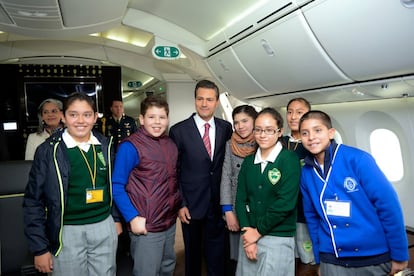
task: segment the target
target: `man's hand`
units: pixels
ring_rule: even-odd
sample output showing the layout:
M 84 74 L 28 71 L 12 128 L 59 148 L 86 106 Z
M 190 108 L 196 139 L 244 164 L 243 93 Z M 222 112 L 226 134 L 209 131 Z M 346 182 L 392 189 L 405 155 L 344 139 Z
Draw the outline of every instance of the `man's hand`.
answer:
M 179 210 L 178 215 L 178 216 L 181 222 L 187 224 L 189 224 L 191 219 L 191 217 L 189 211 L 187 207 L 183 207 Z
M 122 225 L 120 222 L 115 222 L 116 231 L 118 236 L 123 232 Z

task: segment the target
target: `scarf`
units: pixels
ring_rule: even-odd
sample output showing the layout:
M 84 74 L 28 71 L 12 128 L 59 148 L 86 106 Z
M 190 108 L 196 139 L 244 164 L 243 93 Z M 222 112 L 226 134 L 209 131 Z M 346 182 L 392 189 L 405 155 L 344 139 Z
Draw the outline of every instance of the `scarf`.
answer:
M 240 137 L 236 132 L 233 132 L 230 141 L 232 153 L 238 156 L 243 158 L 255 152 L 257 147 L 256 146 L 256 142 L 255 142 L 253 133 L 251 133 L 248 137 L 244 138 Z

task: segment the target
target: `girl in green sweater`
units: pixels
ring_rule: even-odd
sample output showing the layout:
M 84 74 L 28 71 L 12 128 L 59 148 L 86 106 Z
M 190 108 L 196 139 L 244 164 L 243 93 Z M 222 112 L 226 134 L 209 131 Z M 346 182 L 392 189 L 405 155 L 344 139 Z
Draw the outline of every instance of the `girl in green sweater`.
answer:
M 259 148 L 256 153 L 245 158 L 239 174 L 236 198 L 236 212 L 242 232 L 239 254 L 239 260 L 236 275 L 252 275 L 293 276 L 295 272 L 294 259 L 294 238 L 296 227 L 296 206 L 299 188 L 300 174 L 300 163 L 296 153 L 283 148 L 281 141 L 283 130 L 283 118 L 274 108 L 266 108 L 257 115 L 253 132 Z

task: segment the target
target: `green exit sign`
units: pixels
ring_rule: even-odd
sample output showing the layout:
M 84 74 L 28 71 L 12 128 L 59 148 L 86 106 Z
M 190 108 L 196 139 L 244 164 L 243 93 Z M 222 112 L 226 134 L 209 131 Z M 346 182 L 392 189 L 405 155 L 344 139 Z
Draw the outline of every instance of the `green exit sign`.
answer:
M 131 88 L 138 88 L 142 86 L 142 82 L 140 81 L 128 81 L 127 84 L 128 87 Z
M 173 59 L 178 58 L 180 54 L 180 50 L 176 47 L 172 46 L 155 46 L 153 49 L 153 56 L 159 59 Z

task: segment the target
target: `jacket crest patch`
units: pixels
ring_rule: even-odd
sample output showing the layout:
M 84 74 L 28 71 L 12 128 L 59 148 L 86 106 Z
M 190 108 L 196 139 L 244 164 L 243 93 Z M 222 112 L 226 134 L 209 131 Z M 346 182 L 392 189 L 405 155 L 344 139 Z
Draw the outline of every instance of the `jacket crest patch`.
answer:
M 100 153 L 97 153 L 98 158 L 105 167 L 106 165 L 106 163 L 102 152 L 98 152 Z
M 359 190 L 358 188 L 358 184 L 356 180 L 354 178 L 350 177 L 346 177 L 344 181 L 344 187 L 347 193 L 348 192 L 354 192 Z

